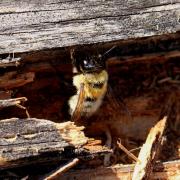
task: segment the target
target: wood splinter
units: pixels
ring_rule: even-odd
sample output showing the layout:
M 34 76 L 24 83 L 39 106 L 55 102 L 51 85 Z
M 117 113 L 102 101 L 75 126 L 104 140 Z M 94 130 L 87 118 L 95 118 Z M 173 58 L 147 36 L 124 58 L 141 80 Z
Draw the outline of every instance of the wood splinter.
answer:
M 150 131 L 147 138 L 145 143 L 142 147 L 139 154 L 138 159 L 142 162 L 137 162 L 135 166 L 134 171 L 132 178 L 132 180 L 136 180 L 149 179 L 151 175 L 156 161 L 163 143 L 163 135 L 166 127 L 167 121 L 167 116 L 166 116 L 158 122 Z
M 13 106 L 15 106 L 19 108 L 24 109 L 28 118 L 30 118 L 29 112 L 28 112 L 27 108 L 19 104 L 22 102 L 26 102 L 27 100 L 27 98 L 25 97 L 18 97 L 20 98 L 16 98 L 10 99 L 0 100 L 0 109 L 3 108 Z
M 67 164 L 62 167 L 59 168 L 51 173 L 42 179 L 45 180 L 54 180 L 64 173 L 65 172 L 69 170 L 69 169 L 73 167 L 79 163 L 79 160 L 80 159 L 76 158 L 74 159 Z
M 117 144 L 120 149 L 124 152 L 131 158 L 136 162 L 140 162 L 138 163 L 142 162 L 133 154 L 127 149 L 122 145 L 120 140 L 120 138 L 118 142 L 117 140 Z

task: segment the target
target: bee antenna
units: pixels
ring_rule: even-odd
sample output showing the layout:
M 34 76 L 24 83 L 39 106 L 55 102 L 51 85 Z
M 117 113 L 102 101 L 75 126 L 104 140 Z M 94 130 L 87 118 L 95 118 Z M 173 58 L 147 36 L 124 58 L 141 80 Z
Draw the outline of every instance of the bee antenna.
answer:
M 101 56 L 105 56 L 106 55 L 118 46 L 115 45 L 107 51 Z
M 75 59 L 75 48 L 71 48 L 70 51 L 70 58 L 73 64 L 75 64 L 76 60 Z

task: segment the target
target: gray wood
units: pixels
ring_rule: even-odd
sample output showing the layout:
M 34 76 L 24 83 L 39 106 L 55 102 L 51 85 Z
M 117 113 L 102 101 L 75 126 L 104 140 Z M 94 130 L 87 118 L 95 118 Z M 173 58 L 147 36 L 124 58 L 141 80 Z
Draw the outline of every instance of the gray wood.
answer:
M 81 44 L 87 44 L 133 38 L 164 34 L 177 32 L 180 28 L 179 24 L 180 8 L 180 4 L 179 0 L 158 0 L 154 1 L 150 0 L 132 0 L 128 1 L 110 0 L 104 1 L 100 0 L 96 0 L 82 1 L 84 0 L 75 1 L 65 0 L 67 1 L 57 0 L 39 0 L 41 1 L 34 0 L 28 1 L 30 0 L 2 0 L 0 3 L 0 24 L 1 22 L 0 31 L 0 54 L 16 52 L 23 52 L 39 50 L 51 48 L 63 47 Z
M 26 119 L 10 118 L 12 119 L 1 120 L 0 123 L 0 170 L 10 167 L 26 165 L 27 164 L 44 162 L 51 161 L 50 162 L 70 159 L 72 157 L 76 157 L 84 155 L 91 156 L 92 154 L 92 157 L 102 153 L 107 153 L 108 151 L 107 149 L 96 151 L 90 151 L 82 147 L 87 144 L 88 139 L 82 131 L 84 127 L 79 127 L 75 126 L 73 122 L 56 123 L 43 119 L 30 118 Z

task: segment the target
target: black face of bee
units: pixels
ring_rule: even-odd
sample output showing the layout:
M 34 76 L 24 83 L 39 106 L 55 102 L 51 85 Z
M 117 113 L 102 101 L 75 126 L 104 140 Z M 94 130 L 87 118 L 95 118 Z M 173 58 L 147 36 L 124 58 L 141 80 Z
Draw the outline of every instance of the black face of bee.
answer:
M 111 47 L 109 50 L 102 54 L 102 55 L 97 53 L 94 55 L 92 55 L 92 53 L 85 51 L 84 52 L 80 51 L 72 51 L 71 54 L 71 58 L 73 61 L 73 63 L 79 73 L 87 73 L 98 72 L 103 70 L 106 69 L 106 61 L 110 56 L 116 52 L 116 46 Z
M 95 56 L 94 54 L 94 57 L 91 53 L 91 55 L 85 54 L 79 54 L 78 57 L 74 57 L 74 64 L 76 67 L 78 71 L 78 72 L 87 73 L 98 72 L 104 70 L 106 68 L 105 63 L 105 59 L 100 55 Z

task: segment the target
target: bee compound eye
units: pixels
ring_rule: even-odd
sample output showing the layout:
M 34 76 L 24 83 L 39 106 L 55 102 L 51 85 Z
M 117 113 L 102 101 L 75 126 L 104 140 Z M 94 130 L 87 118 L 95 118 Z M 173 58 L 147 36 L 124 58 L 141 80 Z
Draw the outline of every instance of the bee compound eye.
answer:
M 83 64 L 86 65 L 88 64 L 88 61 L 87 60 L 83 60 Z

